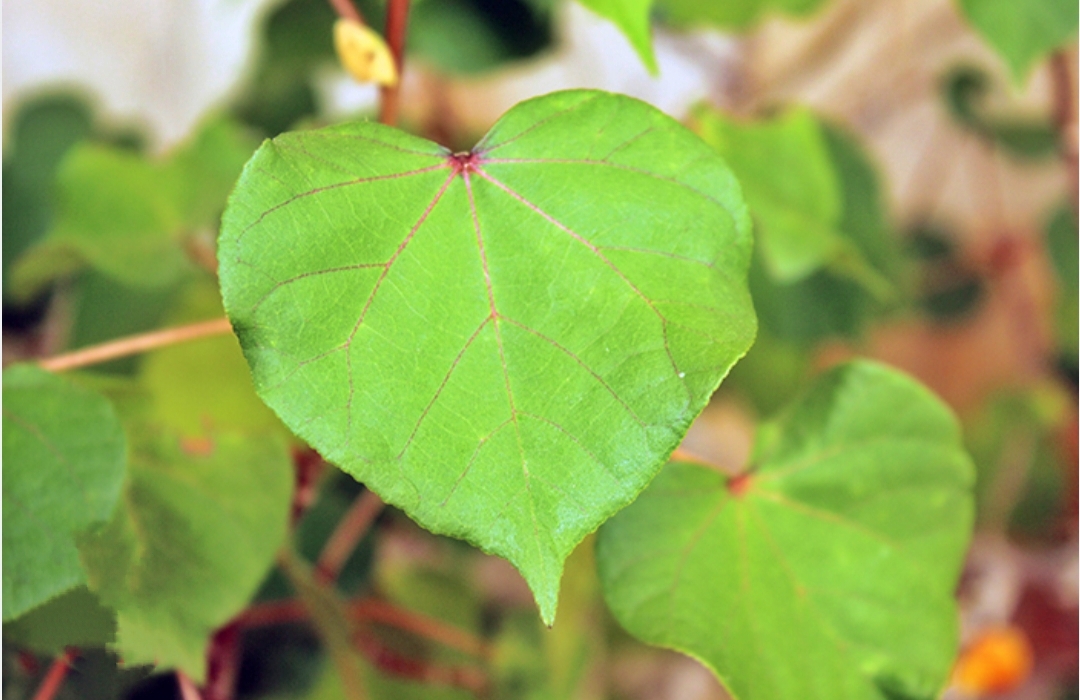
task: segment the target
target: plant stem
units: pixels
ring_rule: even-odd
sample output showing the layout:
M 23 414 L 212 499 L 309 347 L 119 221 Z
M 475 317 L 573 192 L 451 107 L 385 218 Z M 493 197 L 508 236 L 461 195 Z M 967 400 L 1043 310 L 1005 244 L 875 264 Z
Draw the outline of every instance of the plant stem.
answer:
M 177 670 L 175 673 L 182 700 L 203 700 L 202 696 L 193 682 L 183 671 Z
M 397 123 L 400 89 L 404 76 L 404 48 L 409 8 L 409 0 L 389 0 L 385 31 L 385 38 L 394 59 L 398 77 L 397 83 L 393 87 L 383 86 L 380 91 L 380 109 L 379 120 L 384 124 L 392 126 Z
M 207 680 L 204 689 L 204 700 L 230 700 L 234 697 L 241 656 L 241 626 L 234 620 L 218 630 L 211 639 L 208 660 Z
M 358 632 L 354 638 L 354 643 L 370 664 L 387 674 L 431 685 L 438 685 L 462 688 L 479 697 L 486 697 L 489 684 L 486 675 L 477 667 L 464 665 L 459 666 L 441 665 L 408 657 L 388 647 L 381 645 L 374 637 Z
M 362 15 L 350 0 L 329 0 L 329 4 L 342 19 L 351 20 L 361 24 L 366 24 L 363 19 Z
M 61 686 L 76 655 L 76 650 L 69 648 L 52 663 L 45 677 L 34 696 L 32 700 L 52 700 Z
M 92 365 L 166 346 L 209 336 L 225 334 L 231 332 L 232 328 L 227 318 L 221 318 L 127 337 L 41 360 L 37 363 L 44 369 L 56 372 Z
M 349 601 L 346 605 L 349 617 L 359 622 L 373 622 L 405 631 L 427 640 L 482 658 L 490 656 L 490 648 L 483 640 L 468 632 L 443 622 L 418 613 L 402 609 L 388 602 L 371 598 L 362 598 Z M 248 608 L 235 622 L 245 628 L 307 621 L 309 617 L 308 611 L 301 601 L 293 599 L 263 603 Z
M 386 602 L 372 598 L 364 598 L 349 604 L 349 612 L 357 619 L 382 624 L 415 634 L 415 635 L 474 656 L 485 658 L 489 655 L 490 649 L 482 640 L 469 633 L 436 619 L 403 609 Z
M 365 490 L 355 500 L 325 544 L 315 567 L 315 577 L 321 583 L 327 584 L 333 582 L 353 551 L 369 530 L 371 525 L 384 507 L 384 503 L 373 491 Z
M 1078 151 L 1076 128 L 1076 118 L 1073 112 L 1074 99 L 1073 88 L 1073 77 L 1069 59 L 1069 52 L 1063 49 L 1054 53 L 1051 58 L 1050 65 L 1052 80 L 1053 119 L 1058 132 L 1062 160 L 1066 168 L 1069 197 L 1075 213 L 1080 206 L 1080 157 Z

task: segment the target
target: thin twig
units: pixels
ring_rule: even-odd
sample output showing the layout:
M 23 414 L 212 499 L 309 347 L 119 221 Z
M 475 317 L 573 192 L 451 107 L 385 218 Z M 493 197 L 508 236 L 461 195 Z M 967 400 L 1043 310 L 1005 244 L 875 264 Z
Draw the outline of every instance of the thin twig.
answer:
M 490 647 L 480 638 L 466 631 L 433 618 L 397 607 L 388 602 L 371 598 L 361 598 L 347 602 L 348 616 L 358 622 L 376 623 L 395 628 L 474 656 L 486 659 L 490 654 Z M 246 628 L 301 622 L 309 620 L 309 613 L 300 600 L 286 600 L 261 603 L 250 607 L 236 619 L 237 625 Z
M 361 13 L 350 0 L 329 0 L 329 3 L 336 13 L 343 19 L 354 21 L 360 24 L 366 24 Z
M 399 96 L 404 74 L 404 49 L 409 9 L 409 0 L 389 0 L 386 20 L 385 37 L 388 46 L 393 56 L 397 71 L 398 79 L 393 86 L 383 86 L 380 91 L 380 109 L 379 120 L 384 124 L 392 126 L 397 123 Z
M 355 500 L 325 544 L 315 567 L 315 577 L 321 583 L 331 583 L 336 579 L 347 560 L 368 531 L 375 519 L 384 507 L 383 501 L 373 491 L 365 490 Z
M 415 634 L 415 635 L 471 655 L 484 658 L 489 655 L 490 649 L 481 639 L 465 631 L 436 619 L 397 607 L 387 602 L 371 598 L 366 598 L 354 602 L 349 605 L 350 614 L 358 620 L 378 623 Z
M 1052 80 L 1053 117 L 1058 134 L 1061 156 L 1067 171 L 1068 193 L 1075 213 L 1080 206 L 1080 158 L 1075 127 L 1073 79 L 1068 50 L 1062 49 L 1052 55 L 1050 65 Z
M 59 355 L 38 361 L 39 366 L 50 371 L 57 372 L 96 364 L 166 346 L 209 336 L 225 334 L 231 332 L 232 328 L 227 318 L 221 318 L 122 338 L 69 353 Z
M 32 700 L 52 700 L 62 685 L 73 661 L 77 654 L 75 649 L 69 648 L 53 662 Z
M 485 697 L 489 684 L 486 674 L 478 667 L 467 665 L 443 665 L 424 660 L 408 657 L 382 644 L 372 636 L 361 631 L 354 636 L 354 645 L 372 665 L 387 674 L 403 678 L 407 678 L 430 685 L 440 685 L 465 689 L 478 697 Z
M 182 700 L 203 700 L 202 696 L 193 682 L 183 671 L 177 670 L 175 673 Z

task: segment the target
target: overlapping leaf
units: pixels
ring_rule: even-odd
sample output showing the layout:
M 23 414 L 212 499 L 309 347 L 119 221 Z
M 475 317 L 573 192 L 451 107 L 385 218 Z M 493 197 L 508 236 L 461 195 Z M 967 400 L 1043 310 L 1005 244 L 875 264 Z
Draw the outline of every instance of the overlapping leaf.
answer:
M 107 520 L 117 504 L 125 469 L 126 447 L 123 431 L 111 405 L 102 397 L 33 366 L 17 365 L 3 371 L 3 620 L 9 620 L 86 581 L 75 544 L 75 536 L 95 523 Z
M 224 218 L 219 254 L 224 303 L 252 368 L 257 391 L 295 433 L 430 530 L 462 537 L 511 560 L 530 582 L 546 621 L 553 620 L 561 563 L 581 538 L 633 498 L 655 474 L 719 382 L 752 341 L 754 320 L 745 284 L 750 245 L 748 221 L 737 183 L 711 149 L 676 122 L 637 100 L 598 92 L 570 90 L 525 102 L 508 112 L 471 153 L 454 155 L 434 144 L 376 124 L 361 123 L 286 135 L 264 145 L 247 166 Z
M 1080 19 L 1080 10 L 1072 0 L 1026 0 L 1019 2 L 1012 0 L 959 0 L 960 5 L 970 22 L 999 53 L 1008 65 L 1016 83 L 1024 82 L 1034 64 L 1052 50 L 1075 40 Z
M 620 622 L 641 640 L 690 653 L 711 668 L 738 699 L 875 700 L 936 697 L 947 676 L 957 645 L 957 611 L 952 597 L 972 524 L 972 467 L 961 447 L 958 426 L 946 407 L 919 385 L 901 374 L 876 364 L 855 363 L 830 371 L 776 426 L 764 431 L 751 472 L 734 480 L 698 465 L 671 463 L 637 501 L 600 528 L 597 556 L 606 600 Z
M 85 565 L 91 590 L 118 613 L 116 647 L 128 664 L 152 663 L 179 668 L 200 680 L 205 672 L 205 652 L 211 633 L 244 608 L 269 570 L 284 539 L 292 487 L 292 468 L 283 442 L 273 439 L 252 440 L 239 434 L 215 433 L 210 440 L 184 441 L 164 431 L 135 424 L 130 427 L 133 444 L 129 475 L 120 504 L 110 521 L 79 537 L 79 552 Z

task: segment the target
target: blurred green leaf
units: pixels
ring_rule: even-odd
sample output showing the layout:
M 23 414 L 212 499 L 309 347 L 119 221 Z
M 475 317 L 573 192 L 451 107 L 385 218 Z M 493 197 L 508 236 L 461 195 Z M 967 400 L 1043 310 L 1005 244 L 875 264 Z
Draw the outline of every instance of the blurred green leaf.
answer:
M 749 473 L 732 478 L 698 465 L 672 462 L 636 501 L 600 528 L 597 556 L 606 601 L 624 627 L 645 642 L 690 653 L 711 668 L 737 698 L 828 700 L 937 697 L 947 678 L 958 644 L 957 611 L 953 595 L 972 528 L 971 465 L 961 446 L 959 428 L 948 408 L 915 381 L 885 366 L 857 361 L 828 371 L 779 421 L 758 448 Z
M 132 444 L 129 472 L 120 506 L 109 522 L 79 537 L 79 549 L 92 590 L 119 613 L 116 648 L 128 664 L 153 663 L 165 668 L 180 668 L 200 682 L 205 674 L 205 649 L 211 634 L 245 607 L 268 572 L 285 537 L 293 482 L 290 456 L 283 442 L 272 437 L 255 440 L 221 431 L 201 440 L 188 440 L 128 418 L 129 436 Z
M 170 185 L 161 168 L 137 155 L 98 145 L 82 144 L 72 150 L 61 165 L 57 178 L 57 217 L 45 241 L 26 255 L 13 269 L 12 291 L 23 298 L 38 294 L 43 283 L 70 271 L 70 260 L 72 255 L 126 284 L 134 286 L 162 287 L 174 282 L 190 267 L 177 240 L 182 219 L 170 192 Z M 47 271 L 45 263 L 53 260 L 65 263 Z
M 228 118 L 219 117 L 206 121 L 193 137 L 172 154 L 166 166 L 175 180 L 173 194 L 187 228 L 209 227 L 215 232 L 228 195 L 231 191 L 244 165 L 258 147 L 258 139 Z
M 1060 286 L 1055 311 L 1058 341 L 1061 351 L 1070 358 L 1073 368 L 1077 366 L 1079 327 L 1078 294 L 1080 294 L 1080 246 L 1078 242 L 1079 231 L 1076 211 L 1067 205 L 1063 205 L 1054 212 L 1046 228 L 1046 246 Z
M 747 29 L 771 12 L 780 12 L 798 17 L 806 16 L 822 5 L 825 0 L 656 0 L 656 8 L 659 15 L 667 22 L 677 25 L 696 26 L 709 25 L 728 29 L 743 30 Z
M 1046 160 L 1057 156 L 1060 146 L 1058 132 L 1048 115 L 1028 115 L 1017 109 L 996 109 L 992 111 L 987 105 L 994 91 L 993 78 L 989 73 L 975 66 L 961 65 L 949 71 L 942 82 L 944 98 L 954 118 L 962 125 L 970 129 L 998 147 L 1005 153 L 1020 160 Z
M 806 110 L 796 110 L 769 121 L 741 125 L 705 107 L 694 112 L 695 123 L 701 136 L 722 153 L 740 178 L 755 220 L 759 240 L 750 274 L 751 291 L 762 327 L 781 340 L 807 345 L 832 335 L 857 336 L 869 318 L 896 296 L 899 257 L 889 229 L 876 169 L 862 147 L 851 134 L 819 120 Z
M 509 61 L 525 59 L 536 54 L 551 43 L 552 13 L 545 3 L 525 0 L 424 0 L 415 4 L 410 16 L 407 46 L 409 52 L 428 61 L 441 71 L 452 73 L 473 74 L 494 69 Z
M 989 44 L 995 48 L 1010 68 L 1014 81 L 1019 84 L 1025 81 L 1033 65 L 1050 52 L 1073 41 L 1076 36 L 1080 11 L 1075 0 L 958 0 L 967 18 Z
M 583 5 L 616 24 L 629 41 L 650 73 L 657 74 L 658 69 L 652 45 L 650 22 L 650 11 L 654 0 L 577 0 Z
M 5 623 L 3 630 L 4 638 L 24 647 L 44 654 L 60 654 L 67 647 L 102 647 L 114 641 L 116 629 L 116 615 L 114 611 L 102 605 L 99 599 L 84 586 L 79 586 L 47 602 L 9 623 Z
M 739 180 L 754 218 L 762 257 L 771 276 L 783 283 L 796 282 L 825 267 L 844 253 L 845 243 L 838 229 L 843 210 L 843 193 L 819 122 L 808 110 L 793 109 L 768 121 L 741 123 L 703 105 L 693 111 L 692 123 L 699 135 L 725 158 Z
M 141 362 L 140 382 L 155 399 L 151 420 L 185 437 L 205 435 L 224 430 L 247 434 L 274 434 L 287 440 L 292 436 L 274 414 L 257 396 L 238 341 L 234 335 L 228 334 L 162 348 L 147 354 Z M 216 283 L 208 278 L 191 282 L 179 296 L 178 304 L 166 318 L 167 325 L 180 325 L 222 317 L 224 313 Z
M 28 298 L 40 292 L 46 284 L 85 263 L 128 286 L 156 289 L 169 287 L 194 270 L 183 247 L 184 239 L 197 229 L 215 226 L 230 189 L 255 144 L 243 130 L 224 119 L 211 120 L 166 161 L 152 160 L 120 148 L 88 143 L 76 146 L 66 156 L 57 173 L 56 218 L 45 240 L 27 252 L 13 268 L 11 290 L 17 297 Z
M 1061 463 L 1057 445 L 1057 429 L 1070 399 L 1049 387 L 1025 391 L 1010 391 L 990 398 L 965 423 L 965 441 L 977 468 L 976 499 L 980 528 L 1030 537 L 1056 535 L 1050 531 L 1065 506 L 1064 475 L 1071 466 Z
M 8 621 L 87 580 L 80 564 L 74 538 L 92 525 L 106 521 L 115 508 L 124 474 L 126 451 L 124 433 L 109 401 L 33 365 L 15 365 L 3 370 L 3 621 Z

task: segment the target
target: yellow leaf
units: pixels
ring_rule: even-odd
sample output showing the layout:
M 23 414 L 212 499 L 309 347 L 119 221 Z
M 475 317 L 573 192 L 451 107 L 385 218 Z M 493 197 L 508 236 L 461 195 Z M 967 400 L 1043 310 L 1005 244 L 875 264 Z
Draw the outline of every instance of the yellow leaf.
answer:
M 347 71 L 359 82 L 370 82 L 391 87 L 397 84 L 398 78 L 396 67 L 391 52 L 381 36 L 368 27 L 353 20 L 339 18 L 334 27 L 334 43 L 340 61 Z

